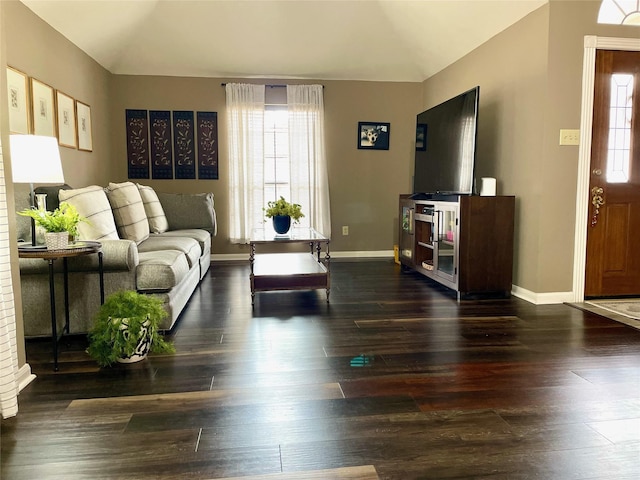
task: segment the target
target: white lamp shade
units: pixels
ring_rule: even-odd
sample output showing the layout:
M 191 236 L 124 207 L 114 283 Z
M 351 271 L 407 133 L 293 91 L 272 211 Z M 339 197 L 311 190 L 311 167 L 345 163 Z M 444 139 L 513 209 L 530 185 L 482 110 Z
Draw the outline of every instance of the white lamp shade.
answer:
M 58 143 L 56 137 L 31 135 L 10 135 L 10 151 L 13 183 L 48 184 L 64 183 L 64 179 Z

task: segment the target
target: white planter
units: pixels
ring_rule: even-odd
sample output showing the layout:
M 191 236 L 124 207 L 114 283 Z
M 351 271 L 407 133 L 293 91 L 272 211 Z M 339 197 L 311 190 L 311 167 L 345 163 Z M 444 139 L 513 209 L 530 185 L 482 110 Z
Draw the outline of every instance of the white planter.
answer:
M 145 359 L 150 349 L 151 343 L 151 338 L 150 321 L 146 319 L 141 329 L 141 337 L 132 355 L 128 357 L 123 355 L 116 360 L 119 363 L 134 363 Z M 121 319 L 120 328 L 122 330 L 125 337 L 129 335 L 128 326 L 128 318 Z
M 45 232 L 44 237 L 45 243 L 47 250 L 60 250 L 68 248 L 69 232 Z

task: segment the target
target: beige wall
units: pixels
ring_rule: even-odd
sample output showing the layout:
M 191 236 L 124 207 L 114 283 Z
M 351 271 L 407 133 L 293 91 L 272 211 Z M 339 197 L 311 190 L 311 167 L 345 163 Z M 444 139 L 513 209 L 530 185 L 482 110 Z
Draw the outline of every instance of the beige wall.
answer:
M 85 186 L 92 183 L 102 184 L 111 177 L 111 141 L 108 118 L 110 74 L 92 59 L 34 14 L 19 1 L 1 1 L 4 18 L 5 16 L 7 64 L 44 83 L 86 104 L 91 106 L 93 149 L 92 153 L 64 147 L 60 149 L 66 183 L 75 186 Z
M 397 240 L 398 194 L 409 192 L 415 130 L 415 116 L 419 109 L 421 90 L 420 83 L 397 83 L 342 81 L 316 81 L 324 85 L 326 148 L 329 172 L 332 225 L 332 251 L 391 251 Z M 219 180 L 135 180 L 139 183 L 149 184 L 160 191 L 181 192 L 214 191 L 219 224 L 218 235 L 213 244 L 214 254 L 247 254 L 246 246 L 231 245 L 228 240 L 227 204 L 228 176 L 225 106 L 225 90 L 220 83 L 248 80 L 211 78 L 133 76 L 115 75 L 112 80 L 111 110 L 113 139 L 114 181 L 123 181 L 127 178 L 125 109 L 218 111 L 220 153 L 219 158 Z M 377 121 L 391 123 L 390 147 L 388 151 L 357 150 L 357 127 L 358 121 Z M 251 80 L 260 83 L 278 84 L 287 83 L 281 80 Z M 349 225 L 349 236 L 341 236 L 342 225 Z
M 538 294 L 572 291 L 578 146 L 558 146 L 560 128 L 578 129 L 580 124 L 583 42 L 584 35 L 638 37 L 638 28 L 596 25 L 599 1 L 567 1 L 553 0 L 443 71 L 423 83 L 423 106 L 428 107 L 476 84 L 481 86 L 477 176 L 495 176 L 498 180 L 498 194 L 516 195 L 516 233 L 514 267 L 514 285 Z

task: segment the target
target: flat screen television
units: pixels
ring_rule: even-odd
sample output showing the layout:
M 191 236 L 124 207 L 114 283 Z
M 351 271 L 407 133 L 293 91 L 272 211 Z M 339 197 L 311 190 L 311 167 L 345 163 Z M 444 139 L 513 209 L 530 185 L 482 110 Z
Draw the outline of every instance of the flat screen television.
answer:
M 476 150 L 479 92 L 479 85 L 417 115 L 415 163 L 413 189 L 414 195 L 425 194 L 451 194 L 468 195 L 474 193 L 474 174 Z

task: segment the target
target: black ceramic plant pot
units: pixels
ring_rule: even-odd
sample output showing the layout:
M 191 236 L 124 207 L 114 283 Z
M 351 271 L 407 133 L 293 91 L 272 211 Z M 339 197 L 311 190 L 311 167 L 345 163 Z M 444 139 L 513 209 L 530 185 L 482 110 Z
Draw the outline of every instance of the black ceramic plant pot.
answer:
M 288 232 L 290 228 L 291 224 L 291 216 L 284 216 L 278 215 L 272 217 L 274 231 L 279 234 L 284 234 Z

